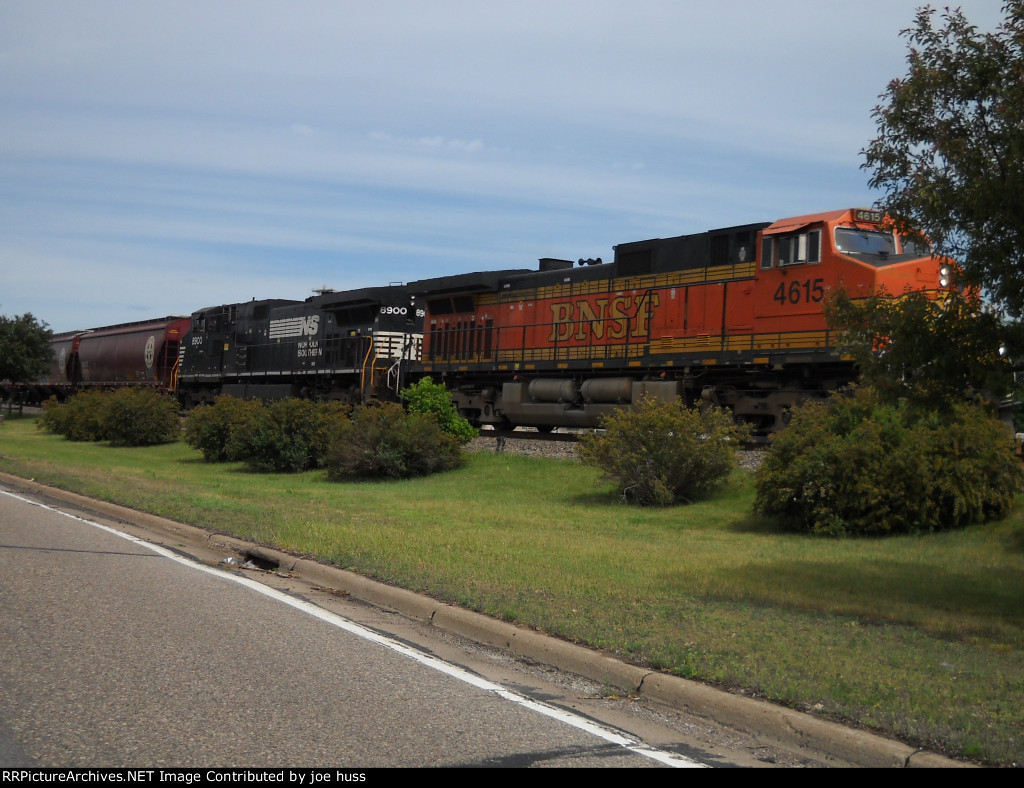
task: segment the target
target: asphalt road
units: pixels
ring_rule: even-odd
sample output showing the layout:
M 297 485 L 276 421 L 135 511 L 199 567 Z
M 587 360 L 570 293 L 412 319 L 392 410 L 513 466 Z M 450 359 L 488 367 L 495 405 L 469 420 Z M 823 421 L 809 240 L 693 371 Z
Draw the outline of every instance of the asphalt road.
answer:
M 781 707 L 666 675 L 316 562 L 0 474 L 0 766 L 212 767 L 567 766 L 576 767 L 809 766 L 934 767 L 964 765 L 912 747 Z M 264 560 L 270 571 L 224 567 L 224 558 Z
M 613 731 L 536 702 L 350 622 L 281 590 L 268 588 L 239 574 L 190 563 L 165 550 L 3 493 L 0 505 L 0 765 L 66 767 L 282 767 L 565 766 L 650 767 L 692 764 L 681 756 L 656 752 Z

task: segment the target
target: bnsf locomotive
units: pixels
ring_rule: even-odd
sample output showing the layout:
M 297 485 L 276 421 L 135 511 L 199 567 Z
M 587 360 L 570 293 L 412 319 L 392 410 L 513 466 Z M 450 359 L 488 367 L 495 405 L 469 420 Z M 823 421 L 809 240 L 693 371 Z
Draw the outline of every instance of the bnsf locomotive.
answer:
M 948 286 L 949 269 L 926 249 L 885 229 L 879 212 L 855 209 L 618 245 L 612 262 L 541 259 L 540 271 L 487 272 L 412 282 L 410 290 L 427 305 L 422 365 L 416 369 L 445 381 L 460 411 L 476 424 L 595 427 L 601 415 L 646 396 L 725 406 L 763 433 L 787 424 L 790 408 L 808 397 L 820 397 L 855 378 L 852 363 L 838 353 L 825 321 L 822 302 L 830 290 L 842 288 L 856 296 L 913 289 L 939 290 Z
M 842 386 L 856 377 L 851 361 L 840 354 L 825 321 L 822 303 L 829 291 L 842 288 L 856 297 L 918 289 L 939 291 L 948 287 L 948 263 L 887 228 L 876 210 L 850 209 L 676 237 L 619 244 L 611 261 L 541 259 L 539 270 L 488 271 L 420 280 L 406 285 L 321 293 L 303 301 L 263 300 L 200 309 L 181 325 L 167 321 L 167 341 L 140 352 L 150 370 L 150 354 L 185 407 L 193 406 L 223 394 L 266 399 L 296 396 L 356 403 L 397 398 L 402 388 L 427 375 L 446 384 L 460 412 L 479 426 L 594 427 L 604 414 L 647 396 L 731 407 L 737 418 L 767 433 L 786 424 L 792 406 Z M 183 332 L 177 366 L 167 369 L 171 330 Z

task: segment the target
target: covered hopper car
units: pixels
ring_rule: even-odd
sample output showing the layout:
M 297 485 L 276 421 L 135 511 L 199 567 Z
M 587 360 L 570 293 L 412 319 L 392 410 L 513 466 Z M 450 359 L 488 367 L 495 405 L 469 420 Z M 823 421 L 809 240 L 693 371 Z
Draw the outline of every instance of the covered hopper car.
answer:
M 52 396 L 62 399 L 79 390 L 91 388 L 114 388 L 126 386 L 144 386 L 166 391 L 174 389 L 173 376 L 181 341 L 188 329 L 189 319 L 182 316 L 169 316 L 150 320 L 120 324 L 53 335 L 51 342 L 53 354 L 49 371 L 42 379 L 22 387 L 24 401 L 41 402 Z

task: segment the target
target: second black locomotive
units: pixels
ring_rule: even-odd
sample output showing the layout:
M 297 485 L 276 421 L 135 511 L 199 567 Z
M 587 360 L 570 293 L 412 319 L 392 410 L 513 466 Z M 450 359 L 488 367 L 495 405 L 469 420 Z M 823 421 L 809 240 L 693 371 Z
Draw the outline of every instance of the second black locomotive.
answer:
M 424 313 L 402 285 L 342 292 L 322 292 L 303 301 L 265 300 L 210 307 L 192 313 L 190 331 L 183 344 L 175 383 L 182 404 L 188 408 L 209 401 L 221 394 L 269 400 L 292 396 L 357 403 L 375 399 L 394 399 L 406 384 L 410 365 L 421 358 Z

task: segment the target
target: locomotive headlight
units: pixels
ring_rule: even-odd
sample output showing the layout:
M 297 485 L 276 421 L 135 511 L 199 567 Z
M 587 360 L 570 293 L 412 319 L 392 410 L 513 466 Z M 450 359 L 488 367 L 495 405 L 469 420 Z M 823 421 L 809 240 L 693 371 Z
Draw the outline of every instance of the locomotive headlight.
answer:
M 948 266 L 940 266 L 940 285 L 944 287 L 948 286 L 950 283 L 951 268 Z
M 940 278 L 940 286 L 944 287 L 948 286 L 949 282 L 948 278 L 944 277 Z

